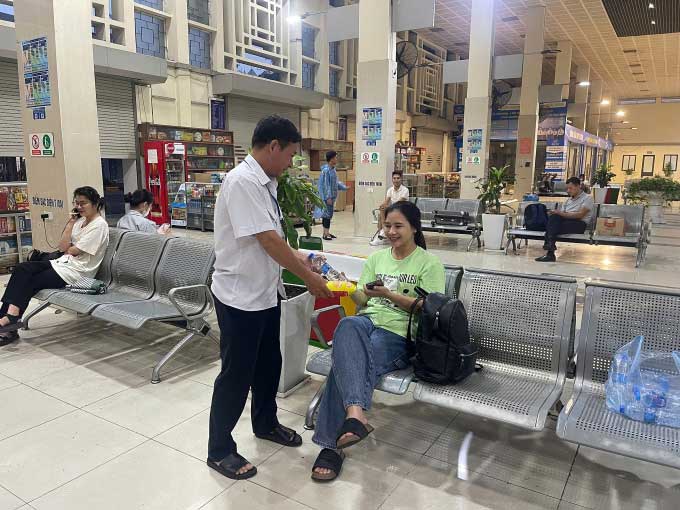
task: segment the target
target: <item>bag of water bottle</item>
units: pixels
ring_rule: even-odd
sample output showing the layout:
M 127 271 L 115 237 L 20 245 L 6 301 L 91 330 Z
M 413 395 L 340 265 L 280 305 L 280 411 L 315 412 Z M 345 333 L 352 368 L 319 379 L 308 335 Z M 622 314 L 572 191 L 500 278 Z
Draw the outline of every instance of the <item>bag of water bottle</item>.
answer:
M 631 342 L 621 347 L 613 358 L 605 387 L 606 395 L 606 404 L 609 410 L 623 415 L 631 419 L 646 423 L 680 428 L 680 352 L 667 353 L 663 352 L 643 352 L 644 336 L 638 336 Z

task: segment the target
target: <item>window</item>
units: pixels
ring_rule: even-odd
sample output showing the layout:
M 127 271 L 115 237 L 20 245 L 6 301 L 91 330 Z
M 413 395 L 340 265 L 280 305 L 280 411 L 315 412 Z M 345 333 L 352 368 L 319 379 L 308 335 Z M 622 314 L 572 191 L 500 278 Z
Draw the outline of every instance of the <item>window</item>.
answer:
M 335 97 L 339 97 L 339 71 L 332 69 L 329 72 L 329 95 Z
M 643 177 L 648 176 L 653 176 L 654 174 L 655 159 L 655 155 L 643 155 L 642 174 Z
M 329 64 L 340 66 L 340 41 L 334 42 L 329 43 Z
M 315 58 L 315 51 L 316 29 L 309 25 L 302 23 L 302 55 L 311 58 Z
M 11 22 L 15 22 L 14 13 L 14 5 L 7 5 L 3 3 L 0 3 L 0 20 L 5 21 Z
M 622 171 L 626 172 L 627 171 L 635 171 L 636 163 L 636 155 L 625 155 L 623 156 L 622 167 Z
M 210 20 L 209 13 L 209 0 L 187 0 L 187 9 L 188 19 L 202 24 L 209 25 Z
M 678 161 L 678 155 L 670 155 L 666 154 L 668 155 L 664 155 L 663 169 L 666 169 L 670 164 L 670 168 L 673 172 L 677 171 Z
M 139 11 L 135 11 L 135 29 L 136 49 L 137 53 L 163 58 L 166 56 L 165 41 L 165 21 L 158 17 L 149 15 Z
M 315 83 L 316 65 L 306 62 L 302 62 L 302 87 L 308 89 L 315 90 Z
M 274 81 L 281 81 L 281 75 L 279 72 L 273 71 L 254 65 L 241 62 L 237 62 L 236 69 L 240 73 L 248 75 L 266 79 Z
M 192 27 L 189 27 L 189 41 L 190 65 L 197 67 L 207 69 L 211 69 L 211 60 L 210 56 L 211 50 L 211 33 Z
M 143 5 L 160 10 L 163 10 L 163 0 L 135 0 L 135 3 Z

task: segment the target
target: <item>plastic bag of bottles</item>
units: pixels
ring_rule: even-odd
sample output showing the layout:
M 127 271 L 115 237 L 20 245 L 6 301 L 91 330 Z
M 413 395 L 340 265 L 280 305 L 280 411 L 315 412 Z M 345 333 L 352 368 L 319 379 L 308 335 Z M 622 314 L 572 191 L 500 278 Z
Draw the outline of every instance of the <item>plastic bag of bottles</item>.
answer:
M 609 410 L 623 415 L 631 419 L 645 423 L 680 428 L 680 352 L 667 353 L 661 352 L 644 352 L 642 348 L 644 341 L 644 336 L 639 336 L 618 350 L 612 361 L 605 387 L 606 395 L 606 404 Z
M 329 264 L 324 256 L 319 254 L 311 253 L 308 256 L 313 271 L 321 275 L 329 281 L 335 281 L 344 282 L 348 281 L 345 275 L 335 269 Z

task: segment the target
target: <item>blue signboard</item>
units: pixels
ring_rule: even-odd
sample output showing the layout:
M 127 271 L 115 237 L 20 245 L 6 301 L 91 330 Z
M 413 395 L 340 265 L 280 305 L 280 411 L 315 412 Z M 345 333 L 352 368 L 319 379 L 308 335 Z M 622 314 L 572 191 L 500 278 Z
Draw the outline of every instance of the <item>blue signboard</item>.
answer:
M 224 100 L 218 99 L 211 99 L 210 103 L 211 105 L 211 129 L 222 130 L 226 130 L 226 105 Z

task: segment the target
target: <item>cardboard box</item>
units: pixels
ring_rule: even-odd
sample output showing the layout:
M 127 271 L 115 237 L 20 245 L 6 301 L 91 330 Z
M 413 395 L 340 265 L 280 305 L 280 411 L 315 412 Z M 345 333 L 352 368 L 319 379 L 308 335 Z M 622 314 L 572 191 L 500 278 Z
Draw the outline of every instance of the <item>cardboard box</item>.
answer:
M 602 217 L 597 219 L 596 230 L 596 234 L 603 236 L 624 236 L 625 226 L 625 219 L 621 217 L 612 217 L 606 218 Z

